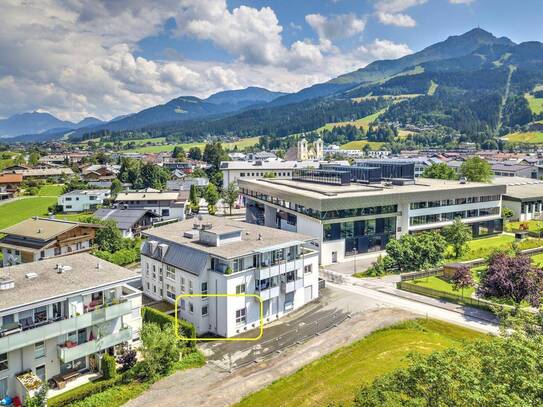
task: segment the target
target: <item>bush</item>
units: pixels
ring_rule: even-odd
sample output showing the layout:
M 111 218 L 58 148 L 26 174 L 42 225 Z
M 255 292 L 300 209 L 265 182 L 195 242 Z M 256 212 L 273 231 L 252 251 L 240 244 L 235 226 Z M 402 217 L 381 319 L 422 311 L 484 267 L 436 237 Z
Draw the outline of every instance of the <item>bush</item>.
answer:
M 168 324 L 175 326 L 175 318 L 172 316 L 164 313 L 153 308 L 147 307 L 142 307 L 142 318 L 144 323 L 155 323 L 161 327 L 161 328 Z M 178 323 L 180 329 L 183 336 L 190 338 L 196 338 L 196 331 L 194 325 L 184 320 L 179 319 Z M 195 347 L 195 341 L 187 341 L 187 347 Z
M 101 362 L 101 369 L 103 378 L 106 380 L 112 379 L 116 377 L 117 375 L 115 358 L 111 356 L 108 354 L 104 354 L 104 355 Z
M 127 371 L 135 365 L 137 361 L 137 354 L 136 350 L 133 349 L 125 348 L 123 354 L 118 358 L 118 362 L 122 365 L 122 371 L 125 372 Z
M 88 383 L 51 398 L 47 400 L 48 407 L 61 407 L 68 406 L 77 401 L 97 393 L 99 393 L 115 385 L 119 382 L 120 377 L 116 377 L 115 379 L 105 380 L 97 380 L 97 381 Z

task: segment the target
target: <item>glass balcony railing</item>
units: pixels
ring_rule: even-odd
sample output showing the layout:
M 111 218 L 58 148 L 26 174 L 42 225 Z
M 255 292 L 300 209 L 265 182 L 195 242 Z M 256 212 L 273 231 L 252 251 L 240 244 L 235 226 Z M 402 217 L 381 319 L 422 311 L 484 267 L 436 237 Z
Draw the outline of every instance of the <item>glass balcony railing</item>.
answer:
M 42 341 L 95 325 L 131 313 L 131 302 L 124 300 L 119 303 L 106 306 L 74 317 L 50 322 L 28 329 L 17 332 L 16 330 L 9 335 L 0 338 L 0 353 L 8 352 L 12 350 L 21 348 Z
M 132 329 L 129 327 L 125 327 L 117 332 L 71 347 L 69 347 L 58 345 L 58 356 L 62 363 L 67 363 L 94 353 L 104 350 L 108 348 L 132 340 Z

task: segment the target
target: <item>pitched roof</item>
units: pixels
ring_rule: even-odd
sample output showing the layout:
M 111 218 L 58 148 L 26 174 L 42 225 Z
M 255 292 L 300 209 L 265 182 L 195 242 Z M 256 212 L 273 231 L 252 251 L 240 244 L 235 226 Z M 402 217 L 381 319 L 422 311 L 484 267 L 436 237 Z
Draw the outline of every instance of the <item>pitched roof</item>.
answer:
M 41 240 L 48 240 L 79 226 L 89 226 L 98 227 L 97 225 L 53 219 L 33 217 L 16 224 L 7 228 L 0 230 L 1 233 Z
M 157 217 L 159 216 L 150 211 L 143 209 L 125 209 L 105 208 L 101 208 L 96 211 L 93 216 L 99 219 L 104 220 L 111 220 L 115 221 L 119 229 L 123 230 L 127 230 L 132 228 L 143 217 L 147 214 L 153 217 Z
M 22 174 L 12 174 L 6 173 L 8 174 L 0 174 L 0 183 L 21 183 L 23 179 L 23 178 Z

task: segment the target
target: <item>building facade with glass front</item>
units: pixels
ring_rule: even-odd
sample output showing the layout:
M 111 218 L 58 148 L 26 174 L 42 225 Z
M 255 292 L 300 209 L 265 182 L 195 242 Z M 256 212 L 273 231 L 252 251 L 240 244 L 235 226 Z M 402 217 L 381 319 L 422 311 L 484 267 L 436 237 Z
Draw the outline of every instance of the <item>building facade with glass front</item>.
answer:
M 455 181 L 420 179 L 413 183 L 402 185 L 393 185 L 389 183 L 336 185 L 290 180 L 261 179 L 257 180 L 240 180 L 239 185 L 247 207 L 246 220 L 250 222 L 311 235 L 320 243 L 321 265 L 339 262 L 353 255 L 384 250 L 389 240 L 397 238 L 403 234 L 434 230 L 438 230 L 452 223 L 455 218 L 460 218 L 464 223 L 469 224 L 475 237 L 501 232 L 503 228 L 501 217 L 501 196 L 505 191 L 505 186 L 479 183 L 461 184 Z

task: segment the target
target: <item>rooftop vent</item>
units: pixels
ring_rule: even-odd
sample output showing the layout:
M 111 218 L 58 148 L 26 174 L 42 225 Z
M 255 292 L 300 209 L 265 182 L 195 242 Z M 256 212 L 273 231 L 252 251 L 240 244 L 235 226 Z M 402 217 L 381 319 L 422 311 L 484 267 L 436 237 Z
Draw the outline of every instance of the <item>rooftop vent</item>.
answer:
M 263 237 L 261 233 L 259 233 L 258 236 L 258 240 L 263 240 Z
M 38 277 L 38 274 L 34 272 L 28 272 L 30 273 L 26 273 L 25 276 L 28 280 L 30 280 L 34 279 Z
M 15 281 L 8 277 L 0 277 L 0 291 L 12 289 L 15 287 Z
M 65 272 L 73 270 L 71 266 L 60 265 L 57 265 L 57 273 L 59 274 L 63 274 Z

